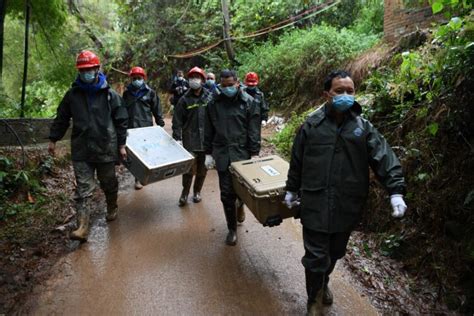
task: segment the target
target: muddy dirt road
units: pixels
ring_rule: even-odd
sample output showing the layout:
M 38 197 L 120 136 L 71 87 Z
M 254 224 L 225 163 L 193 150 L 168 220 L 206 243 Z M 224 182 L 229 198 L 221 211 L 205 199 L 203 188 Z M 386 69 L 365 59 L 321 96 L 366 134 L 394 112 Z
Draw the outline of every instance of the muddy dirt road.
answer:
M 56 268 L 55 276 L 44 285 L 37 288 L 31 301 L 25 307 L 25 312 L 37 314 L 86 314 L 197 315 L 233 314 L 276 315 L 302 315 L 305 311 L 304 273 L 300 261 L 303 251 L 300 234 L 296 223 L 288 220 L 278 227 L 268 228 L 261 226 L 247 210 L 247 220 L 238 228 L 239 240 L 237 247 L 225 246 L 226 226 L 218 195 L 217 173 L 211 170 L 204 189 L 202 202 L 198 204 L 191 203 L 183 208 L 177 206 L 180 189 L 180 177 L 147 186 L 142 191 L 135 191 L 131 188 L 120 195 L 119 201 L 121 208 L 119 218 L 108 226 L 101 218 L 92 229 L 89 242 L 82 245 L 80 249 L 64 258 Z M 338 270 L 332 284 L 335 294 L 335 305 L 327 312 L 340 315 L 375 315 L 375 310 L 340 275 Z
M 76 251 L 65 257 L 56 265 L 54 275 L 47 283 L 37 287 L 29 301 L 20 312 L 35 314 L 109 315 L 114 314 L 167 315 L 304 315 L 306 306 L 306 299 L 303 268 L 300 262 L 304 250 L 298 221 L 286 220 L 278 227 L 268 228 L 260 225 L 247 209 L 247 220 L 238 227 L 239 242 L 235 247 L 226 246 L 224 242 L 227 230 L 219 197 L 217 173 L 210 170 L 203 191 L 203 201 L 197 205 L 191 202 L 181 209 L 177 204 L 181 188 L 181 176 L 146 186 L 140 191 L 134 191 L 131 177 L 119 196 L 120 213 L 117 220 L 108 225 L 102 217 L 96 221 L 92 228 L 89 240 Z M 335 303 L 326 313 L 334 315 L 376 315 L 375 309 L 342 276 L 344 272 L 338 267 L 330 284 L 335 296 Z

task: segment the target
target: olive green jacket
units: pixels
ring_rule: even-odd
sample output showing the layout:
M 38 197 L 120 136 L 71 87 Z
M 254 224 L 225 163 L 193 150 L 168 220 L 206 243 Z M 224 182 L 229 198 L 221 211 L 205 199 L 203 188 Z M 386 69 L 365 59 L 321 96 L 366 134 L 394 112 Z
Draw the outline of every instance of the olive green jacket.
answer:
M 192 89 L 188 90 L 179 100 L 174 109 L 172 125 L 173 137 L 176 140 L 181 140 L 183 143 L 183 147 L 190 151 L 203 151 L 204 130 L 206 106 L 210 99 L 210 93 L 207 89 L 202 88 L 199 97 L 194 94 Z
M 126 134 L 128 119 L 127 109 L 124 105 L 122 98 L 104 82 L 99 91 L 89 94 L 75 84 L 67 91 L 58 108 L 56 117 L 53 122 L 50 131 L 49 139 L 55 142 L 63 138 L 70 124 L 72 118 L 71 150 L 72 160 L 76 161 L 99 162 L 110 162 L 118 160 L 118 146 L 126 144 Z
M 145 84 L 143 88 L 138 91 L 134 90 L 130 85 L 123 93 L 123 98 L 128 111 L 129 119 L 128 128 L 135 128 L 153 126 L 153 116 L 157 125 L 163 127 L 165 124 L 163 117 L 162 110 L 159 97 L 154 90 Z
M 326 115 L 327 110 L 326 105 L 312 113 L 300 128 L 294 140 L 286 189 L 292 192 L 301 192 L 301 220 L 303 225 L 312 230 L 331 233 L 351 231 L 358 222 L 367 199 L 369 186 L 369 165 L 377 177 L 390 194 L 405 194 L 405 183 L 400 163 L 395 154 L 385 139 L 370 122 L 360 116 L 361 110 L 360 105 L 356 103 L 347 114 L 344 123 L 338 128 L 336 122 Z
M 243 89 L 246 92 L 254 98 L 254 101 L 259 109 L 260 113 L 260 117 L 262 121 L 267 121 L 268 119 L 268 114 L 270 109 L 268 104 L 266 100 L 265 99 L 264 93 L 258 88 L 252 91 L 247 87 Z
M 258 155 L 260 148 L 260 115 L 259 110 L 250 95 L 240 89 L 235 97 L 229 98 L 221 94 L 219 90 L 214 94 L 206 109 L 204 148 L 206 154 L 212 154 L 216 162 L 216 169 L 219 171 L 226 171 L 231 162 L 239 161 L 248 159 L 253 155 Z

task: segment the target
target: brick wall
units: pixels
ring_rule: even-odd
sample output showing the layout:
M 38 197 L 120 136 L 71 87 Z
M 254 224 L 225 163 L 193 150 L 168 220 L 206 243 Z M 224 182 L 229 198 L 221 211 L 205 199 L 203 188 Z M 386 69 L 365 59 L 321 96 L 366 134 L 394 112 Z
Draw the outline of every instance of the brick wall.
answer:
M 430 26 L 430 24 L 434 19 L 431 8 L 428 4 L 422 5 L 416 8 L 406 8 L 403 4 L 403 0 L 384 0 L 384 39 L 388 42 L 395 42 L 403 35 L 414 31 L 420 28 L 425 28 Z
M 0 146 L 15 146 L 19 145 L 17 139 L 8 126 L 10 126 L 16 133 L 24 145 L 44 143 L 48 142 L 49 130 L 53 119 L 0 119 Z M 70 128 L 69 130 L 63 139 L 70 139 Z

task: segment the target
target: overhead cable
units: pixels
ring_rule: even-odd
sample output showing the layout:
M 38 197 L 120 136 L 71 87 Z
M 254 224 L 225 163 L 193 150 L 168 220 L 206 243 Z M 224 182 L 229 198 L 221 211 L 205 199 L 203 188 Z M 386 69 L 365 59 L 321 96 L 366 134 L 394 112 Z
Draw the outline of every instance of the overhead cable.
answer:
M 321 13 L 326 11 L 341 2 L 341 0 L 335 1 L 329 1 L 329 2 L 317 5 L 295 16 L 272 25 L 258 30 L 245 35 L 234 37 L 224 38 L 212 44 L 184 53 L 178 54 L 168 55 L 168 57 L 175 58 L 180 58 L 184 59 L 199 55 L 216 47 L 222 43 L 227 40 L 241 40 L 245 39 L 252 38 L 274 32 L 293 25 L 299 22 L 313 17 Z

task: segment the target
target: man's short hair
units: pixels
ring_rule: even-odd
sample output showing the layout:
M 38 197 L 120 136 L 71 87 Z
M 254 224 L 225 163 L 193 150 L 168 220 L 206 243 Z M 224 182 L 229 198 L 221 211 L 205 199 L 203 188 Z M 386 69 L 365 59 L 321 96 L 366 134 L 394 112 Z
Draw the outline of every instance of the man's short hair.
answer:
M 351 74 L 347 71 L 343 70 L 334 70 L 336 71 L 332 71 L 326 78 L 324 82 L 324 91 L 329 91 L 331 88 L 332 84 L 332 80 L 335 78 L 344 78 L 348 77 L 351 78 Z
M 237 75 L 235 71 L 233 70 L 225 69 L 221 71 L 220 76 L 221 81 L 222 79 L 231 77 L 237 80 Z

